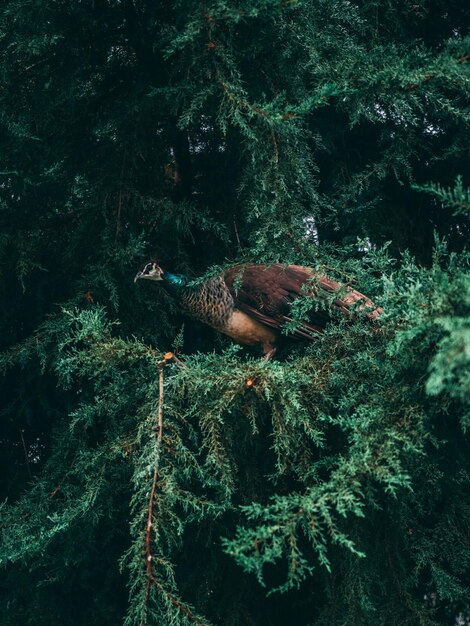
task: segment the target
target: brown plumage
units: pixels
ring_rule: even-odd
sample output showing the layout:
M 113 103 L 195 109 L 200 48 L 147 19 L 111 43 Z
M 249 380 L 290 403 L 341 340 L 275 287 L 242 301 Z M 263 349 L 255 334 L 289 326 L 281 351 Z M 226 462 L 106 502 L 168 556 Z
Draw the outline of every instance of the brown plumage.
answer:
M 292 321 L 291 307 L 295 300 L 303 296 L 315 299 L 319 303 L 309 314 L 309 321 L 298 323 L 295 328 L 287 337 L 300 340 L 311 340 L 320 334 L 331 317 L 331 309 L 336 309 L 349 316 L 351 306 L 356 305 L 358 310 L 370 321 L 375 321 L 382 311 L 373 302 L 358 291 L 344 288 L 341 284 L 304 266 L 276 264 L 270 265 L 248 264 L 234 266 L 219 276 L 193 286 L 188 278 L 166 272 L 154 263 L 150 263 L 137 275 L 135 280 L 143 278 L 161 281 L 163 286 L 178 299 L 184 311 L 244 345 L 259 345 L 265 357 L 270 358 L 275 352 L 284 325 Z M 332 297 L 337 292 L 338 298 Z

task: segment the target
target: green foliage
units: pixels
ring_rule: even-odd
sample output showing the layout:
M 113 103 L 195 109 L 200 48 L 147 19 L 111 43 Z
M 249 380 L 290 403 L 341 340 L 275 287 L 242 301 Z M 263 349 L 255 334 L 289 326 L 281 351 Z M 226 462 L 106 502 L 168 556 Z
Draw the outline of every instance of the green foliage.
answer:
M 0 287 L 1 505 L 2 624 L 219 625 L 453 625 L 458 614 L 468 619 L 470 590 L 469 493 L 470 310 L 466 160 L 468 156 L 468 2 L 410 4 L 333 1 L 148 2 L 144 0 L 96 0 L 92 3 L 39 0 L 6 0 L 0 18 L 0 137 Z M 376 326 L 337 316 L 315 343 L 286 343 L 275 361 L 266 361 L 182 315 L 173 300 L 156 286 L 133 284 L 134 275 L 151 256 L 173 271 L 204 278 L 235 262 L 289 262 L 307 265 L 371 297 L 384 311 Z M 321 303 L 302 298 L 294 305 L 295 326 Z M 180 360 L 163 361 L 170 348 Z
M 458 175 L 456 179 L 455 184 L 453 188 L 444 188 L 438 183 L 430 183 L 420 186 L 415 184 L 414 188 L 431 194 L 440 200 L 445 207 L 454 209 L 454 214 L 461 214 L 470 211 L 470 190 L 463 187 L 462 176 Z

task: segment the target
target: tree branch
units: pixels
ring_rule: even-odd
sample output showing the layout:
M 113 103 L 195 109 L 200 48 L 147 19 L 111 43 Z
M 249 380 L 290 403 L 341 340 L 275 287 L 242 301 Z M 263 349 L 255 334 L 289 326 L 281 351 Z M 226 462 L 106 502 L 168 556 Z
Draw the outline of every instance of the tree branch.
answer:
M 158 581 L 153 572 L 152 563 L 154 559 L 151 545 L 153 522 L 153 509 L 156 495 L 156 491 L 158 479 L 158 464 L 154 471 L 148 507 L 147 522 L 145 537 L 145 549 L 147 578 L 145 602 L 147 604 L 149 600 L 152 583 L 161 593 L 165 595 L 170 602 L 190 620 L 199 626 L 208 626 L 195 615 L 180 600 L 170 592 Z M 162 360 L 158 362 L 159 376 L 159 393 L 158 406 L 156 416 L 157 445 L 159 449 L 163 439 L 163 417 L 164 395 L 164 369 L 169 363 L 173 362 L 182 367 L 186 367 L 173 353 L 167 352 Z M 141 626 L 145 626 L 146 622 L 143 620 Z

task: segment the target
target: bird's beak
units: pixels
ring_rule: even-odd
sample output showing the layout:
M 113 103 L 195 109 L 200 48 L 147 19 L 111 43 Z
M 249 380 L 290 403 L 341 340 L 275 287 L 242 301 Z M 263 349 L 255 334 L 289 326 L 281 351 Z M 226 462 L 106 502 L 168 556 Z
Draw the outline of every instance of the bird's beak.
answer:
M 136 283 L 138 279 L 142 277 L 143 272 L 141 271 L 137 273 L 134 279 L 134 283 Z

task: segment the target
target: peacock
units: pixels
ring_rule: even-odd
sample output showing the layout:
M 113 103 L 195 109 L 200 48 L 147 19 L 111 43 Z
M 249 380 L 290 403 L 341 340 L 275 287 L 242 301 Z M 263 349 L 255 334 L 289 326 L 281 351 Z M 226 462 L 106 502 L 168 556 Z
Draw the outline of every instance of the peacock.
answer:
M 186 276 L 165 271 L 155 262 L 149 262 L 135 277 L 134 282 L 143 279 L 160 282 L 169 294 L 176 299 L 184 312 L 230 337 L 240 344 L 259 347 L 266 359 L 273 358 L 282 336 L 282 327 L 292 321 L 292 305 L 298 298 L 306 296 L 317 300 L 308 315 L 308 322 L 299 322 L 292 325 L 285 336 L 293 339 L 310 341 L 320 334 L 331 317 L 333 308 L 350 316 L 352 306 L 373 323 L 383 311 L 357 290 L 351 290 L 308 267 L 276 263 L 271 265 L 253 264 L 237 264 L 218 275 L 198 282 Z

